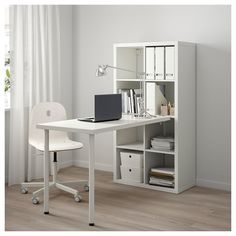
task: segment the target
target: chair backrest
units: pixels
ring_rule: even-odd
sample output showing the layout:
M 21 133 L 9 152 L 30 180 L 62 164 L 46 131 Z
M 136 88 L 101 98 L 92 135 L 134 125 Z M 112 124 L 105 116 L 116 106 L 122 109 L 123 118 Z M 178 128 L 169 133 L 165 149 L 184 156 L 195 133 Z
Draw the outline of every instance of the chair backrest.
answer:
M 47 102 L 43 103 L 40 103 L 34 106 L 30 114 L 29 125 L 29 143 L 33 146 L 35 146 L 35 144 L 44 143 L 44 133 L 42 129 L 40 129 L 36 128 L 36 125 L 40 123 L 45 123 L 55 121 L 65 120 L 66 118 L 66 113 L 65 109 L 61 104 L 53 102 Z M 50 135 L 49 136 L 50 140 L 66 139 L 68 138 L 67 133 L 63 132 L 55 131 L 50 131 Z

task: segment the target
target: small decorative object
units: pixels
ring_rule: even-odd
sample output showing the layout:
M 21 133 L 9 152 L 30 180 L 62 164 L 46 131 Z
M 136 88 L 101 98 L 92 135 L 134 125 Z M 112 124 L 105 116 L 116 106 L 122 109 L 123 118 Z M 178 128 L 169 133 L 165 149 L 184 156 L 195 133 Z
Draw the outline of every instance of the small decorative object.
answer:
M 163 116 L 167 116 L 168 114 L 168 106 L 163 104 L 161 106 L 161 115 Z
M 175 109 L 173 104 L 170 109 L 170 115 L 173 116 L 174 116 L 175 112 Z
M 169 101 L 168 106 L 168 115 L 170 115 L 170 113 L 171 105 Z

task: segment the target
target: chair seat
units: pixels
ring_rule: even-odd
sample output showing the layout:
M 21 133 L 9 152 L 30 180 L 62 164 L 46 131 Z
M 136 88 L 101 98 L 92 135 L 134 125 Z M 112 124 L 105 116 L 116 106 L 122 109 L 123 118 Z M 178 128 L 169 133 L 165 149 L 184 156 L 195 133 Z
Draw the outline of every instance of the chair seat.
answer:
M 67 140 L 55 140 L 49 141 L 49 150 L 50 152 L 54 152 L 70 150 L 79 149 L 83 147 L 83 144 L 79 142 L 73 141 L 69 139 L 65 139 Z M 42 143 L 30 142 L 30 144 L 40 151 L 44 151 L 44 144 Z

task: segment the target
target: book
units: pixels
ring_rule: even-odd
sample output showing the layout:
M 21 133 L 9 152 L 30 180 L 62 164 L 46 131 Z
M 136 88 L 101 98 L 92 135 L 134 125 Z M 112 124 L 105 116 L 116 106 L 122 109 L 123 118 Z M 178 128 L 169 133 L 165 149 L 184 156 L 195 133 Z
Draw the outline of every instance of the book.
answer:
M 128 114 L 130 112 L 129 99 L 129 90 L 124 90 L 124 95 L 125 93 L 124 98 L 124 113 Z
M 151 168 L 151 170 L 149 172 L 149 184 L 162 186 L 167 187 L 174 187 L 175 180 L 174 175 L 174 168 L 161 167 L 157 167 L 155 168 Z
M 151 176 L 150 179 L 150 181 L 158 183 L 159 183 L 173 184 L 174 183 L 174 179 L 171 180 L 170 178 L 170 180 L 162 178 L 159 178 Z
M 166 147 L 164 147 L 154 146 L 149 149 L 157 151 L 164 151 L 162 152 L 166 151 L 166 152 L 170 151 L 174 151 L 174 147 L 168 147 L 170 148 Z
M 174 138 L 170 137 L 162 137 L 158 136 L 151 139 L 151 149 L 158 150 L 173 150 L 174 148 Z
M 118 94 L 119 92 L 122 96 L 122 113 L 129 114 L 139 113 L 141 108 L 140 109 L 141 94 L 141 90 L 139 89 L 118 89 Z
M 139 113 L 140 112 L 140 108 L 141 96 L 141 89 L 134 89 L 134 92 L 135 96 L 134 94 L 135 98 L 135 113 Z
M 174 142 L 174 138 L 172 137 L 158 136 L 156 137 L 154 137 L 151 139 L 159 142 Z
M 168 147 L 170 147 L 174 146 L 174 142 L 159 142 L 151 141 L 152 146 Z
M 133 89 L 130 89 L 130 103 L 131 109 L 131 113 L 134 113 L 134 93 Z
M 162 167 L 158 167 L 156 168 L 151 168 L 151 172 L 158 173 L 166 174 L 169 175 L 174 176 L 174 168 Z
M 119 88 L 118 93 L 120 93 L 122 97 L 122 113 L 128 114 L 129 112 L 129 98 L 130 94 L 129 93 L 129 89 L 120 89 Z
M 166 146 L 154 145 L 152 143 L 150 149 L 155 150 L 166 151 L 164 150 L 169 151 L 174 150 L 174 145 Z
M 168 187 L 174 187 L 174 180 L 170 180 L 161 178 L 158 178 L 151 176 L 149 180 L 149 184 L 158 185 Z
M 131 99 L 129 95 L 128 97 L 128 103 L 127 104 L 128 108 L 128 112 L 126 113 L 132 113 L 131 108 Z
M 164 179 L 173 180 L 174 180 L 174 175 L 170 174 L 162 173 L 158 173 L 150 171 L 149 174 L 149 176 L 160 178 Z

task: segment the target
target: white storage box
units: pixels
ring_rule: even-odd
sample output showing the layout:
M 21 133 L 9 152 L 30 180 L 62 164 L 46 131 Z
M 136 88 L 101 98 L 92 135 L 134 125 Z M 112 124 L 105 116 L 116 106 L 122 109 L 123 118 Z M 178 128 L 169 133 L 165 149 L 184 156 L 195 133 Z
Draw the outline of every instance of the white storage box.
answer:
M 120 153 L 121 161 L 121 165 L 124 166 L 135 168 L 142 168 L 143 166 L 143 154 L 139 153 L 126 152 L 122 152 Z
M 121 179 L 124 180 L 132 182 L 142 183 L 143 181 L 143 169 L 141 168 L 136 168 L 124 166 L 120 166 L 121 174 Z

